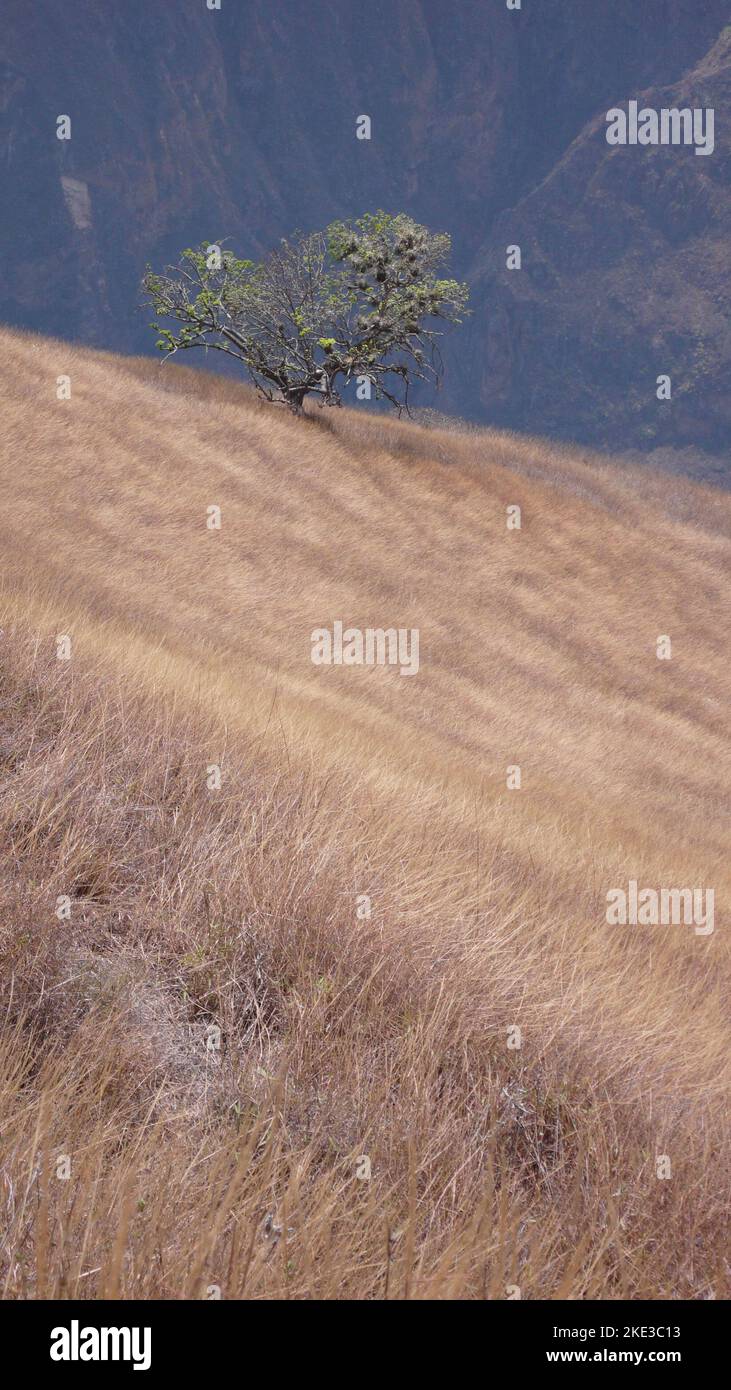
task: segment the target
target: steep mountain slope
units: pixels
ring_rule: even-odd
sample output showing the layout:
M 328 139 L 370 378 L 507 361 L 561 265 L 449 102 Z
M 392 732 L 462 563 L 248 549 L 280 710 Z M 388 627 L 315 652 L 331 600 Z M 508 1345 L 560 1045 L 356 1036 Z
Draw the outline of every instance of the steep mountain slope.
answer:
M 486 352 L 481 358 L 481 395 L 489 417 L 497 422 L 543 419 L 546 431 L 597 440 L 632 438 L 646 444 L 696 444 L 721 451 L 731 438 L 728 380 L 731 373 L 731 246 L 728 235 L 731 212 L 731 147 L 728 118 L 731 107 L 731 26 L 707 56 L 678 84 L 622 93 L 651 108 L 713 108 L 717 143 L 712 155 L 698 158 L 690 147 L 627 148 L 607 145 L 605 113 L 590 122 L 546 180 L 497 222 L 491 244 L 476 267 L 476 324 L 491 320 Z M 505 246 L 514 242 L 523 248 L 524 268 L 520 274 L 505 270 Z M 672 401 L 657 401 L 655 380 L 663 372 L 673 379 Z M 478 327 L 471 341 L 476 354 L 484 346 Z
M 60 1144 L 76 1133 L 96 1216 L 88 1291 L 173 1296 L 228 1275 L 233 1297 L 244 1291 L 379 1295 L 390 1278 L 382 1222 L 407 1235 L 392 1276 L 405 1297 L 525 1284 L 525 1295 L 724 1296 L 723 1243 L 729 1156 L 723 1118 L 728 1086 L 728 667 L 731 501 L 726 495 L 497 433 L 452 434 L 340 410 L 296 421 L 221 378 L 4 332 L 0 337 L 10 390 L 3 411 L 3 827 L 4 979 L 14 983 L 5 1018 L 65 1044 L 29 1084 Z M 607 892 L 639 885 L 715 889 L 715 928 L 607 925 Z M 419 629 L 419 669 L 312 663 L 312 631 L 344 626 Z M 13 1290 L 54 1289 L 75 1265 L 75 1215 L 57 1183 L 58 1243 L 31 1277 L 21 1208 L 7 1277 Z M 7 1034 L 3 1124 L 22 1173 L 35 1172 L 39 1131 L 17 1061 L 29 1054 Z M 267 1215 L 297 1233 L 292 1250 L 270 1262 L 264 1233 L 252 1267 L 244 1257 Z M 117 1241 L 113 1228 L 121 1191 L 139 1194 L 147 1215 Z M 254 1149 L 265 1126 L 268 1168 L 241 1169 L 239 1129 Z M 227 1051 L 213 1071 L 205 1041 L 210 1026 L 223 1028 Z M 359 1156 L 374 1155 L 374 1187 L 362 1188 L 353 1175 Z M 675 1186 L 657 1180 L 657 1153 L 672 1159 Z M 261 1089 L 286 1074 L 286 1103 Z M 56 400 L 57 376 L 71 377 L 71 400 Z M 133 1163 L 118 1146 L 119 1133 L 134 1135 Z M 70 920 L 55 920 L 58 897 L 71 901 Z M 658 660 L 657 638 L 671 638 L 671 660 Z M 197 1153 L 219 1164 L 203 1183 Z M 510 1052 L 505 1037 L 518 1026 L 524 1042 Z M 508 529 L 508 508 L 518 505 L 522 527 Z M 113 1264 L 127 1239 L 134 1258 Z M 357 916 L 365 893 L 373 917 Z
M 121 350 L 151 350 L 145 315 L 137 313 L 139 279 L 146 260 L 161 264 L 203 237 L 228 236 L 243 252 L 259 254 L 296 227 L 309 228 L 377 206 L 405 210 L 454 237 L 456 273 L 474 273 L 478 285 L 467 366 L 463 345 L 447 350 L 447 408 L 513 427 L 636 447 L 664 438 L 716 445 L 728 422 L 720 387 L 726 357 L 723 323 L 727 269 L 718 241 L 725 229 L 729 110 L 727 66 L 717 65 L 690 88 L 715 100 L 720 148 L 711 160 L 693 160 L 688 151 L 624 151 L 609 161 L 597 122 L 609 106 L 641 93 L 667 91 L 713 47 L 728 16 L 727 0 L 642 0 L 594 0 L 591 6 L 552 0 L 511 13 L 501 1 L 466 0 L 447 8 L 438 0 L 375 0 L 366 14 L 356 0 L 334 5 L 321 0 L 277 14 L 266 0 L 241 0 L 216 11 L 182 0 L 125 0 L 100 10 L 94 0 L 10 0 L 4 11 L 0 73 L 0 161 L 4 171 L 0 319 Z M 656 424 L 648 415 L 640 372 L 653 353 L 676 368 L 683 399 Z M 521 276 L 505 274 L 504 243 L 524 239 L 527 265 Z M 361 112 L 373 117 L 372 140 L 355 140 L 355 120 Z M 55 139 L 58 114 L 72 116 L 71 140 Z
M 678 811 L 668 785 L 666 824 L 654 779 L 625 751 L 627 702 L 638 713 L 649 705 L 668 736 L 723 734 L 725 675 L 714 656 L 722 650 L 729 502 L 702 489 L 649 481 L 638 495 L 636 474 L 591 470 L 534 442 L 487 434 L 453 436 L 349 412 L 315 411 L 299 432 L 277 407 L 257 406 L 247 389 L 165 365 L 96 356 L 7 334 L 3 342 L 15 407 L 6 419 L 3 487 L 12 524 L 6 537 L 6 582 L 53 593 L 69 625 L 82 620 L 95 647 L 110 640 L 155 653 L 161 641 L 174 662 L 175 682 L 211 680 L 211 694 L 258 728 L 276 692 L 281 725 L 321 760 L 333 749 L 332 724 L 341 728 L 354 766 L 373 767 L 374 737 L 409 782 L 415 768 L 431 768 L 437 781 L 500 793 L 505 766 L 528 744 L 536 761 L 531 792 L 581 819 L 605 786 L 607 737 L 616 738 L 610 782 L 618 800 L 607 812 L 665 843 Z M 411 680 L 391 670 L 319 669 L 310 660 L 310 633 L 339 619 L 358 628 L 419 628 L 422 670 Z M 706 783 L 685 782 L 689 834 L 696 823 Z M 575 724 L 571 748 L 556 748 L 555 729 L 570 707 Z M 675 657 L 667 669 L 655 658 L 656 637 L 666 632 L 675 640 Z M 61 370 L 70 376 L 72 400 L 56 401 L 55 378 Z M 663 736 L 656 773 L 675 784 Z M 206 529 L 207 507 L 221 507 L 221 532 Z M 522 531 L 507 529 L 507 507 L 522 508 Z

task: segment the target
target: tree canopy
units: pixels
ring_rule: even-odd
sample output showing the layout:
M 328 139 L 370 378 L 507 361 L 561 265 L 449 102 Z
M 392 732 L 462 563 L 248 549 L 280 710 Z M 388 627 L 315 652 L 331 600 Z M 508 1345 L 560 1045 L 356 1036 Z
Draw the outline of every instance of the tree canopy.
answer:
M 386 399 L 400 410 L 408 407 L 409 384 L 415 380 L 437 379 L 442 373 L 438 342 L 444 325 L 459 323 L 468 299 L 467 286 L 439 274 L 448 261 L 452 244 L 447 233 L 432 233 L 405 214 L 392 215 L 379 211 L 350 222 L 336 221 L 322 231 L 285 238 L 262 262 L 238 258 L 224 244 L 204 242 L 199 249 L 183 250 L 179 264 L 158 275 L 148 266 L 142 284 L 156 317 L 157 346 L 166 356 L 193 347 L 222 351 L 240 361 L 258 391 L 269 401 L 282 401 L 298 413 L 308 392 L 317 392 L 322 404 L 341 404 L 339 386 L 355 377 L 370 383 L 375 399 Z

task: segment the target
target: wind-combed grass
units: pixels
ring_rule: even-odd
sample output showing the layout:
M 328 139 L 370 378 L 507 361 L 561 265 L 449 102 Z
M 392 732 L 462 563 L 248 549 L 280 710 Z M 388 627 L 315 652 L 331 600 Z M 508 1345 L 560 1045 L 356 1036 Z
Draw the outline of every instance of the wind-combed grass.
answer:
M 672 1185 L 655 1180 L 655 1145 L 669 1119 L 630 1099 L 621 1073 L 582 1054 L 570 1016 L 519 1052 L 506 1049 L 506 1031 L 519 1016 L 528 1035 L 543 1013 L 529 1002 L 543 986 L 539 928 L 519 884 L 504 885 L 487 907 L 476 907 L 469 865 L 452 862 L 452 882 L 440 881 L 446 849 L 434 846 L 431 866 L 414 843 L 390 841 L 386 825 L 371 824 L 364 839 L 357 807 L 318 789 L 307 776 L 252 768 L 245 746 L 229 749 L 227 791 L 207 792 L 204 772 L 212 730 L 171 717 L 103 675 L 73 674 L 10 631 L 2 643 L 4 799 L 2 972 L 6 988 L 0 1096 L 4 1214 L 3 1275 L 6 1296 L 196 1297 L 217 1284 L 227 1297 L 501 1297 L 518 1285 L 524 1297 L 701 1294 L 722 1288 L 721 1223 L 724 1206 L 712 1133 L 684 1134 Z M 356 918 L 353 897 L 378 865 L 375 916 Z M 677 1105 L 666 1142 L 677 1152 L 677 1124 L 694 1120 Z M 61 893 L 72 898 L 69 920 L 54 914 Z M 422 874 L 414 889 L 404 868 L 409 855 Z
M 0 1278 L 6 1297 L 346 1298 L 728 1297 L 728 905 L 726 740 L 729 502 L 706 489 L 658 480 L 507 435 L 450 433 L 340 411 L 297 422 L 258 405 L 233 383 L 4 334 L 13 371 L 6 420 L 4 613 L 0 643 L 0 943 L 3 992 L 0 1037 Z M 411 680 L 387 670 L 313 668 L 309 630 L 338 618 L 361 625 L 421 627 L 422 670 Z M 649 884 L 716 886 L 716 932 L 702 939 L 689 928 L 608 928 L 605 892 L 632 877 Z M 665 631 L 674 638 L 673 662 L 657 662 L 653 642 Z M 56 375 L 72 375 L 72 401 L 54 400 Z M 506 531 L 505 507 L 522 505 L 523 531 Z M 506 792 L 506 766 L 522 765 L 522 790 Z M 221 533 L 205 530 L 207 505 L 222 506 Z M 72 636 L 72 660 L 56 660 L 57 635 Z M 671 1157 L 672 1177 L 658 1178 L 658 1155 Z M 211 764 L 221 765 L 221 789 L 207 787 Z

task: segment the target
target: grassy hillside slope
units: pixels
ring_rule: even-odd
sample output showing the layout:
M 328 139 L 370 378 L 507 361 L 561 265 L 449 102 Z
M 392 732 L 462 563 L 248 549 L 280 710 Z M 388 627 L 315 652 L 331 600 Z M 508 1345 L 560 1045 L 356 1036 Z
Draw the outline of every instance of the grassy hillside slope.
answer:
M 344 410 L 294 420 L 221 379 L 3 332 L 2 730 L 1 875 L 4 1020 L 0 1123 L 11 1157 L 5 1172 L 8 1228 L 1 1272 L 8 1295 L 202 1296 L 214 1284 L 227 1296 L 509 1296 L 724 1297 L 728 1174 L 728 687 L 731 499 L 711 490 L 492 432 L 455 434 Z M 420 629 L 420 672 L 409 679 L 393 668 L 313 666 L 309 634 L 338 620 L 347 626 Z M 633 879 L 648 887 L 714 887 L 717 929 L 702 937 L 690 926 L 608 927 L 605 894 Z M 658 636 L 672 638 L 672 660 L 657 660 Z M 59 375 L 71 377 L 71 400 L 55 399 Z M 56 659 L 58 636 L 71 637 L 71 660 Z M 507 507 L 519 505 L 522 529 L 507 529 Z M 206 528 L 208 507 L 221 507 L 221 530 Z M 672 1177 L 657 1178 L 657 1155 L 670 1156 Z M 70 1156 L 70 1178 L 56 1177 L 58 1154 Z M 206 786 L 211 765 L 221 766 L 221 790 Z M 507 769 L 518 765 L 521 789 L 507 790 Z M 55 916 L 65 894 L 71 918 Z

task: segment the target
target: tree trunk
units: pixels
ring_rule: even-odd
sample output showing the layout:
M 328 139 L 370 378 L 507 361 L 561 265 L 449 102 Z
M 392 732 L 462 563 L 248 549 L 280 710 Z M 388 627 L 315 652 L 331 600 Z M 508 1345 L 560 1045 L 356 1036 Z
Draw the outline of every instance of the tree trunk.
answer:
M 291 411 L 296 415 L 302 414 L 304 397 L 307 393 L 307 387 L 298 387 L 287 390 L 286 395 L 286 400 Z

